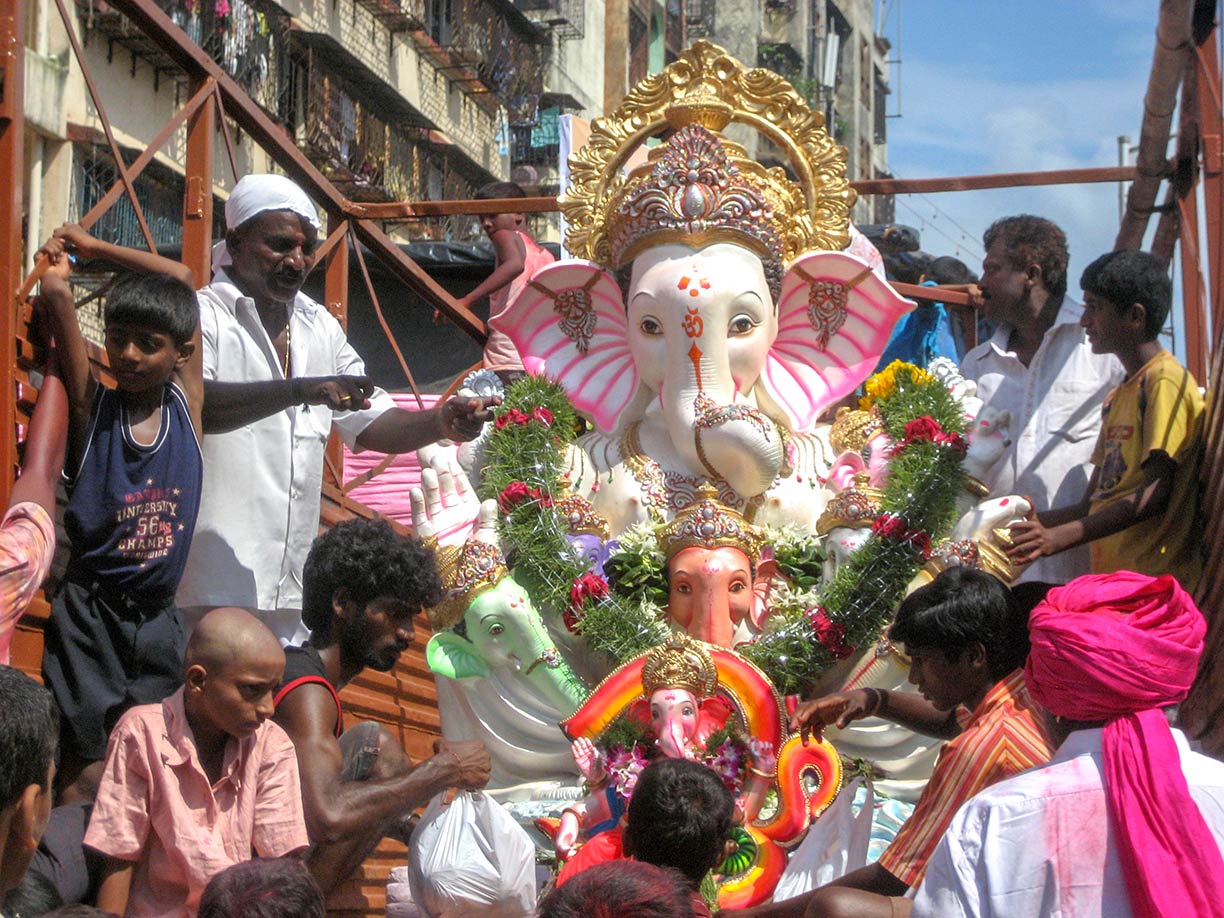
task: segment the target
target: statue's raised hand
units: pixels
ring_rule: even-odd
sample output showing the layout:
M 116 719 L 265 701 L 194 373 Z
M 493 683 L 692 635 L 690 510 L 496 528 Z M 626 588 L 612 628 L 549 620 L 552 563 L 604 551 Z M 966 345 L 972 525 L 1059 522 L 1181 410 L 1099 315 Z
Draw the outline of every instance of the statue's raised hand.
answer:
M 474 531 L 481 516 L 481 506 L 466 475 L 453 458 L 453 452 L 429 453 L 423 450 L 417 454 L 421 464 L 421 488 L 412 488 L 410 495 L 413 525 L 418 537 L 435 537 L 439 544 L 462 544 Z

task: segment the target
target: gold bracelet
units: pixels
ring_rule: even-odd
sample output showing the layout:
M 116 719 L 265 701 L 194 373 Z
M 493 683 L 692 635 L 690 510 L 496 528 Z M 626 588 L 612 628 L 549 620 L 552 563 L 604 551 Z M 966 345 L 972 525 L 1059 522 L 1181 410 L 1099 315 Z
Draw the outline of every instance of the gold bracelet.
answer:
M 768 780 L 772 780 L 776 778 L 776 771 L 772 773 L 767 773 L 756 768 L 755 766 L 749 765 L 748 769 L 750 773 L 757 776 Z

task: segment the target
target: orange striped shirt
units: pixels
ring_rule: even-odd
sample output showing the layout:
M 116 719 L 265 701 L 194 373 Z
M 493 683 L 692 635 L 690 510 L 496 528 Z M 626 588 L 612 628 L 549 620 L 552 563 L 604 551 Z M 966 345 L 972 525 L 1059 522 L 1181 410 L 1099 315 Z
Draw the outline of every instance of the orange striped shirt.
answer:
M 1028 693 L 1021 669 L 1017 669 L 994 685 L 974 711 L 962 722 L 963 732 L 943 747 L 929 781 L 910 816 L 879 860 L 879 864 L 911 888 L 916 888 L 921 881 L 928 861 L 960 806 L 984 788 L 1049 760 L 1054 751 L 1042 725 L 1041 712 Z

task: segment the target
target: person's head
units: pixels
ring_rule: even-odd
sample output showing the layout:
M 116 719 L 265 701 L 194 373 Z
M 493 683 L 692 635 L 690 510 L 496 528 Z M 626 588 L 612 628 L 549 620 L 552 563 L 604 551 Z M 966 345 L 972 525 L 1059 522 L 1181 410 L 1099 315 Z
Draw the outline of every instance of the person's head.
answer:
M 0 762 L 0 895 L 19 884 L 41 838 L 50 814 L 59 730 L 59 714 L 49 691 L 19 671 L 7 666 L 0 666 Z
M 28 869 L 19 884 L 5 895 L 0 906 L 0 912 L 7 916 L 19 916 L 19 918 L 38 918 L 63 905 L 63 900 L 52 881 L 42 873 Z
M 1171 575 L 1152 577 L 1131 572 L 1118 572 L 1107 575 L 1086 575 L 1054 589 L 1032 611 L 1029 622 L 1032 646 L 1025 669 L 1026 682 L 1035 700 L 1069 729 L 1101 725 L 1113 719 L 1151 709 L 1167 709 L 1185 700 L 1197 673 L 1207 626 L 1193 600 Z
M 692 918 L 691 890 L 683 876 L 674 871 L 643 862 L 629 860 L 599 864 L 582 871 L 544 897 L 537 907 L 536 918 Z
M 413 615 L 441 601 L 443 592 L 433 553 L 414 539 L 398 536 L 386 521 L 354 520 L 341 523 L 316 539 L 308 555 L 303 572 L 303 621 L 311 630 L 311 644 L 320 649 L 339 643 L 344 669 L 354 671 L 367 667 L 389 672 L 413 640 Z
M 258 306 L 285 305 L 292 303 L 313 266 L 321 226 L 314 206 L 303 190 L 283 175 L 262 174 L 244 176 L 236 185 L 226 205 L 227 231 L 225 245 L 228 258 L 221 259 L 229 276 L 244 295 L 253 298 Z
M 959 259 L 952 256 L 941 256 L 932 260 L 927 271 L 927 279 L 939 285 L 959 285 L 976 283 L 979 277 L 973 272 Z
M 1028 648 L 1024 617 L 1010 591 L 996 578 L 981 571 L 959 566 L 945 569 L 930 583 L 914 591 L 901 602 L 889 632 L 890 641 L 902 645 L 912 661 L 909 679 L 939 710 L 949 710 L 978 698 L 985 690 L 1024 663 Z
M 492 236 L 495 232 L 505 229 L 515 230 L 522 228 L 525 222 L 524 215 L 520 212 L 482 214 L 480 220 L 482 228 L 487 235 Z M 500 181 L 486 184 L 478 189 L 474 194 L 474 200 L 494 200 L 526 197 L 525 191 L 515 182 Z
M 198 737 L 202 726 L 241 739 L 253 734 L 274 711 L 273 696 L 283 677 L 285 656 L 276 636 L 261 622 L 244 609 L 220 608 L 211 611 L 201 619 L 191 636 L 185 653 L 184 702 L 188 717 Z
M 1066 293 L 1066 273 L 1069 256 L 1065 234 L 1058 226 L 1046 219 L 1030 215 L 1019 215 L 998 220 L 986 230 L 982 240 L 986 251 L 980 282 L 983 300 L 983 311 L 986 315 L 1016 324 L 1031 316 L 1034 296 L 1044 293 L 1056 301 Z
M 42 915 L 41 918 L 121 918 L 115 913 L 92 906 L 81 904 L 75 904 L 61 907 Z
M 325 918 L 324 899 L 319 887 L 302 860 L 295 858 L 261 859 L 257 858 L 233 865 L 213 876 L 204 890 L 199 903 L 198 918 Z
M 175 369 L 182 366 L 194 352 L 193 334 L 198 323 L 198 309 L 195 293 L 180 280 L 163 274 L 131 272 L 120 277 L 108 293 L 105 308 L 105 328 L 104 343 L 119 390 L 141 392 L 160 387 L 168 380 Z
M 1154 340 L 1160 335 L 1171 307 L 1172 286 L 1166 266 L 1155 255 L 1135 249 L 1106 253 L 1094 261 L 1083 271 L 1080 284 L 1084 292 L 1085 306 L 1081 322 L 1085 329 L 1094 353 L 1116 353 L 1140 343 Z
M 638 860 L 679 870 L 695 889 L 707 874 L 724 860 L 735 809 L 734 799 L 720 777 L 706 765 L 686 759 L 665 758 L 651 764 L 639 775 L 630 803 L 624 837 L 625 852 Z

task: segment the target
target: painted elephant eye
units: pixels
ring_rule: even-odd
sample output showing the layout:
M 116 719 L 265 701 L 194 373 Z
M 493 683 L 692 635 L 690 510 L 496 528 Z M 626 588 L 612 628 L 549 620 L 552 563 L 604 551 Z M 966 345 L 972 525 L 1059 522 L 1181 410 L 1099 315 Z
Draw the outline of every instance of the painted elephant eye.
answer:
M 502 624 L 495 622 L 488 627 L 488 631 L 491 636 L 497 637 L 504 633 L 505 628 Z
M 663 335 L 663 328 L 660 322 L 653 317 L 647 316 L 642 319 L 639 324 L 639 329 L 645 334 L 651 336 Z
M 686 595 L 690 594 L 692 591 L 691 586 L 687 583 L 681 583 L 676 585 L 675 590 L 678 593 Z
M 744 591 L 747 587 L 747 585 L 741 581 L 737 581 L 730 585 L 730 592 L 735 593 L 739 593 Z
M 729 334 L 733 336 L 745 335 L 752 331 L 758 323 L 749 316 L 745 315 L 739 315 L 732 319 L 729 325 Z

